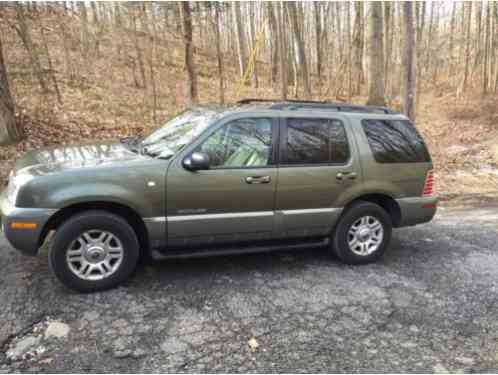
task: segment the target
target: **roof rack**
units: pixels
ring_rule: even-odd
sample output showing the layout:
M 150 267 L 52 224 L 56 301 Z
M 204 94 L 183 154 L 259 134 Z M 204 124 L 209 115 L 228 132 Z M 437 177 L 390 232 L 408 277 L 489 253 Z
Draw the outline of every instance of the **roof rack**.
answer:
M 381 106 L 363 105 L 347 103 L 324 101 L 312 101 L 292 100 L 264 99 L 247 98 L 239 101 L 236 103 L 241 105 L 253 103 L 274 103 L 269 106 L 270 109 L 282 109 L 293 110 L 305 108 L 310 109 L 317 109 L 332 110 L 346 112 L 361 112 L 374 113 L 395 114 L 399 113 L 387 107 Z

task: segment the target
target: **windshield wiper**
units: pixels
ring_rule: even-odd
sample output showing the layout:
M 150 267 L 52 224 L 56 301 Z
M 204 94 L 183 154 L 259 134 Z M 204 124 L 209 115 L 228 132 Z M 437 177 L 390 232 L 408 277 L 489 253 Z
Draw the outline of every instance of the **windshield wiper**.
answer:
M 128 137 L 120 138 L 120 142 L 125 145 L 128 146 L 129 149 L 134 152 L 139 152 L 140 150 L 139 145 L 141 141 L 141 138 L 137 136 L 132 136 Z
M 155 158 L 157 158 L 165 160 L 169 159 L 174 155 L 173 153 L 161 156 L 162 151 L 152 151 L 146 147 L 141 147 L 140 152 L 140 154 L 146 155 Z

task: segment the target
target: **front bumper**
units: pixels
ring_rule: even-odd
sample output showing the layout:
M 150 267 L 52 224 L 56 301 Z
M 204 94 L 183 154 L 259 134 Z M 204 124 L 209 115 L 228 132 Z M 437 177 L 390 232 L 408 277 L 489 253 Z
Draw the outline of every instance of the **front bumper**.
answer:
M 2 231 L 9 242 L 12 246 L 26 255 L 37 255 L 40 242 L 40 237 L 44 227 L 50 218 L 57 210 L 53 209 L 29 208 L 22 208 L 16 207 L 7 200 L 5 192 L 0 195 L 0 205 L 1 227 Z M 22 223 L 29 223 L 29 226 L 23 227 Z M 13 223 L 16 223 L 13 228 Z
M 427 222 L 432 220 L 436 213 L 437 209 L 438 198 L 435 196 L 431 196 L 427 197 L 416 197 L 396 199 L 396 200 L 399 205 L 401 213 L 401 221 L 399 227 L 406 226 L 410 226 Z

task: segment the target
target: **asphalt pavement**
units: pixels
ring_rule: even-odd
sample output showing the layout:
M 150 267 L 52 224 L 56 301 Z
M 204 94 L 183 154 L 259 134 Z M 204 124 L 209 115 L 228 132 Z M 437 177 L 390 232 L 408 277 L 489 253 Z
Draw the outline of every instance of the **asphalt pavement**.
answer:
M 101 293 L 80 294 L 67 290 L 49 273 L 46 254 L 33 258 L 21 256 L 0 236 L 0 372 L 382 372 L 498 372 L 498 204 L 443 208 L 432 223 L 395 230 L 390 250 L 378 263 L 364 266 L 345 266 L 323 249 L 162 262 L 140 267 L 133 278 L 122 287 Z

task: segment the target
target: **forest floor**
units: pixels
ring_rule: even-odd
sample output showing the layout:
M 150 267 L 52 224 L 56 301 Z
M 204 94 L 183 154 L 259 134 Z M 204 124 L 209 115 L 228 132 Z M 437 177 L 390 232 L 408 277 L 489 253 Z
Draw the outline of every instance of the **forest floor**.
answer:
M 16 159 L 28 150 L 55 144 L 66 144 L 91 139 L 114 138 L 145 133 L 164 122 L 171 116 L 184 108 L 182 46 L 178 39 L 166 35 L 158 41 L 156 58 L 154 62 L 157 99 L 156 123 L 154 124 L 152 112 L 152 91 L 149 76 L 145 87 L 136 87 L 137 73 L 130 62 L 133 58 L 133 46 L 129 36 L 123 35 L 120 39 L 121 52 L 117 53 L 117 45 L 109 39 L 104 38 L 100 43 L 99 52 L 92 55 L 89 63 L 83 62 L 80 51 L 76 48 L 71 49 L 73 77 L 69 79 L 59 35 L 55 32 L 49 32 L 47 38 L 63 103 L 57 103 L 54 94 L 41 95 L 38 85 L 31 72 L 26 52 L 13 33 L 9 31 L 4 37 L 4 52 L 12 92 L 16 102 L 19 122 L 23 125 L 27 137 L 15 146 L 0 147 L 0 182 L 6 178 Z M 447 89 L 445 93 L 434 94 L 435 89 L 424 89 L 419 102 L 416 124 L 428 144 L 435 165 L 436 191 L 445 201 L 458 196 L 482 194 L 498 190 L 498 110 L 496 97 L 485 100 L 475 99 L 455 99 L 454 93 Z M 225 56 L 226 102 L 233 102 L 242 97 L 277 97 L 276 93 L 270 88 L 268 64 L 259 63 L 259 88 L 239 85 L 238 70 L 233 56 Z M 206 45 L 196 48 L 195 57 L 201 104 L 216 101 L 218 97 L 218 86 L 216 58 Z M 366 98 L 353 98 L 354 102 L 363 103 Z M 314 99 L 336 99 L 322 96 Z M 76 46 L 78 34 L 73 34 Z M 315 78 L 314 91 L 318 91 Z

